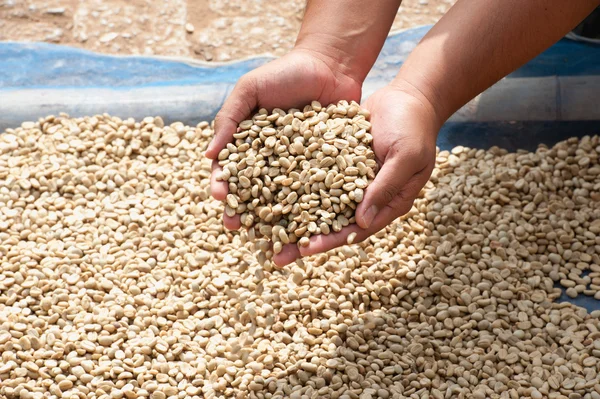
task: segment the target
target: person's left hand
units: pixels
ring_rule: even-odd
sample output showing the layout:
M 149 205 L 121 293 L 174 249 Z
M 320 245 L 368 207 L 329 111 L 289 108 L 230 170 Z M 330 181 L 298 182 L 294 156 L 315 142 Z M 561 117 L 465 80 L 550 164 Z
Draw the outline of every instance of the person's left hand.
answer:
M 354 232 L 358 234 L 353 242 L 359 242 L 382 229 L 410 210 L 414 201 L 429 178 L 435 165 L 436 147 L 436 139 L 441 123 L 432 104 L 419 92 L 408 84 L 392 84 L 374 93 L 362 106 L 371 112 L 373 147 L 380 169 L 374 180 L 366 189 L 364 199 L 357 208 L 356 215 L 357 224 L 347 226 L 339 232 L 311 237 L 308 247 L 296 247 L 291 243 L 286 251 L 285 259 L 279 258 L 275 260 L 278 265 L 294 262 L 295 257 L 317 254 L 346 244 L 348 235 Z

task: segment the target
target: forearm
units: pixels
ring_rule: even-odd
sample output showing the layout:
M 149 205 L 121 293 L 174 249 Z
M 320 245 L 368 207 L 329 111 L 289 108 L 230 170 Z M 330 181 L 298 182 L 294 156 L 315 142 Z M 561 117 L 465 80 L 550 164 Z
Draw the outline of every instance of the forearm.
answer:
M 546 49 L 566 34 L 590 13 L 600 2 L 596 0 L 565 1 L 561 0 L 459 0 L 451 9 L 430 31 L 410 55 L 396 78 L 395 83 L 403 88 L 416 91 L 431 103 L 442 122 L 472 98 Z
M 373 65 L 386 39 L 400 4 L 402 0 L 379 0 L 375 1 L 353 0 L 308 0 L 302 25 L 295 48 L 313 52 L 320 56 L 347 75 L 353 77 L 356 81 L 362 82 Z

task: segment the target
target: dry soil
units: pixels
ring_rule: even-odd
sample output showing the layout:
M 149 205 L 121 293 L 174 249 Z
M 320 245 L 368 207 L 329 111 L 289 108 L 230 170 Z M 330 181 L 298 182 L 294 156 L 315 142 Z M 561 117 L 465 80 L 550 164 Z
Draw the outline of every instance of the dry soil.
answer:
M 302 19 L 305 0 L 130 0 L 0 0 L 0 40 L 21 41 L 42 41 L 75 46 L 108 54 L 136 54 L 187 57 L 208 61 L 227 61 L 262 54 L 282 55 L 292 47 Z M 436 22 L 456 0 L 406 0 L 397 15 L 392 30 L 397 30 Z

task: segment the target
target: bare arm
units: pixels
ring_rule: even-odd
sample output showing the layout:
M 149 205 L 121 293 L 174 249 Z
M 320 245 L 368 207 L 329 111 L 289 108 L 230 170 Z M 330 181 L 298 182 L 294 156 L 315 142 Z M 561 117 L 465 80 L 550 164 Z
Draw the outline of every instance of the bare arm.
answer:
M 546 49 L 566 34 L 588 15 L 600 4 L 599 0 L 579 0 L 575 1 L 553 0 L 459 0 L 450 10 L 430 31 L 405 62 L 394 83 L 408 90 L 416 90 L 432 104 L 441 121 L 445 120 L 472 98 Z
M 402 0 L 379 0 L 375 1 L 353 0 L 308 0 L 302 26 L 294 49 L 313 51 L 330 59 L 341 67 L 342 71 L 362 83 L 377 58 L 391 27 Z

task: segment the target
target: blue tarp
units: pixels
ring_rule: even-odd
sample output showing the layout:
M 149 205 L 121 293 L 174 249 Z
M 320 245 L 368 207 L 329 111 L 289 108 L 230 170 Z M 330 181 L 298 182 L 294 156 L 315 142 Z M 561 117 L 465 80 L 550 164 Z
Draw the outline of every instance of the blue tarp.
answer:
M 271 60 L 266 56 L 225 64 L 211 64 L 185 60 L 132 56 L 124 57 L 103 55 L 79 49 L 44 43 L 24 43 L 0 42 L 0 129 L 51 113 L 66 112 L 74 116 L 106 112 L 125 117 L 140 117 L 150 114 L 159 114 L 167 120 L 180 120 L 187 123 L 196 123 L 201 120 L 212 119 L 237 80 L 243 74 Z M 464 122 L 515 121 L 600 120 L 600 103 L 597 98 L 600 87 L 600 47 L 567 40 L 563 40 L 480 96 L 475 102 L 458 113 L 454 121 Z M 389 37 L 364 86 L 365 97 L 383 86 L 393 78 L 410 52 L 429 30 L 429 25 L 400 32 Z
M 126 90 L 134 88 L 149 87 L 187 86 L 201 84 L 209 84 L 222 85 L 226 83 L 232 84 L 243 74 L 268 61 L 268 58 L 258 58 L 219 67 L 195 65 L 179 61 L 157 58 L 130 56 L 107 56 L 80 49 L 45 43 L 25 43 L 8 42 L 0 44 L 0 89 L 6 90 L 15 89 L 42 89 L 105 88 Z
M 235 83 L 241 75 L 271 60 L 269 57 L 259 57 L 239 62 L 217 65 L 191 61 L 187 63 L 176 60 L 136 56 L 107 56 L 80 49 L 45 43 L 31 43 L 5 42 L 0 44 L 0 89 L 79 88 L 114 88 L 126 89 L 153 86 L 171 86 L 205 84 L 209 83 L 219 85 Z M 513 77 L 582 76 L 600 75 L 600 52 L 598 47 L 564 39 L 526 65 L 509 76 Z M 390 37 L 386 43 L 369 78 L 388 81 L 396 74 L 402 62 L 429 29 L 429 25 L 405 31 Z
M 225 64 L 204 64 L 189 60 L 177 60 L 149 57 L 119 57 L 102 55 L 83 50 L 43 43 L 20 43 L 0 42 L 0 130 L 53 113 L 66 112 L 74 116 L 107 112 L 122 117 L 140 117 L 159 114 L 167 121 L 179 120 L 191 124 L 212 118 L 240 76 L 272 59 L 263 57 Z M 438 145 L 445 150 L 459 144 L 482 149 L 497 145 L 510 150 L 521 148 L 533 150 L 540 143 L 551 145 L 568 137 L 600 133 L 600 47 L 568 40 L 561 41 L 478 97 L 447 122 L 439 136 Z M 373 69 L 366 80 L 364 90 L 366 96 L 392 79 L 410 52 L 431 27 L 425 26 L 398 33 L 389 37 Z M 600 309 L 598 301 L 580 296 L 574 302 L 589 309 Z

